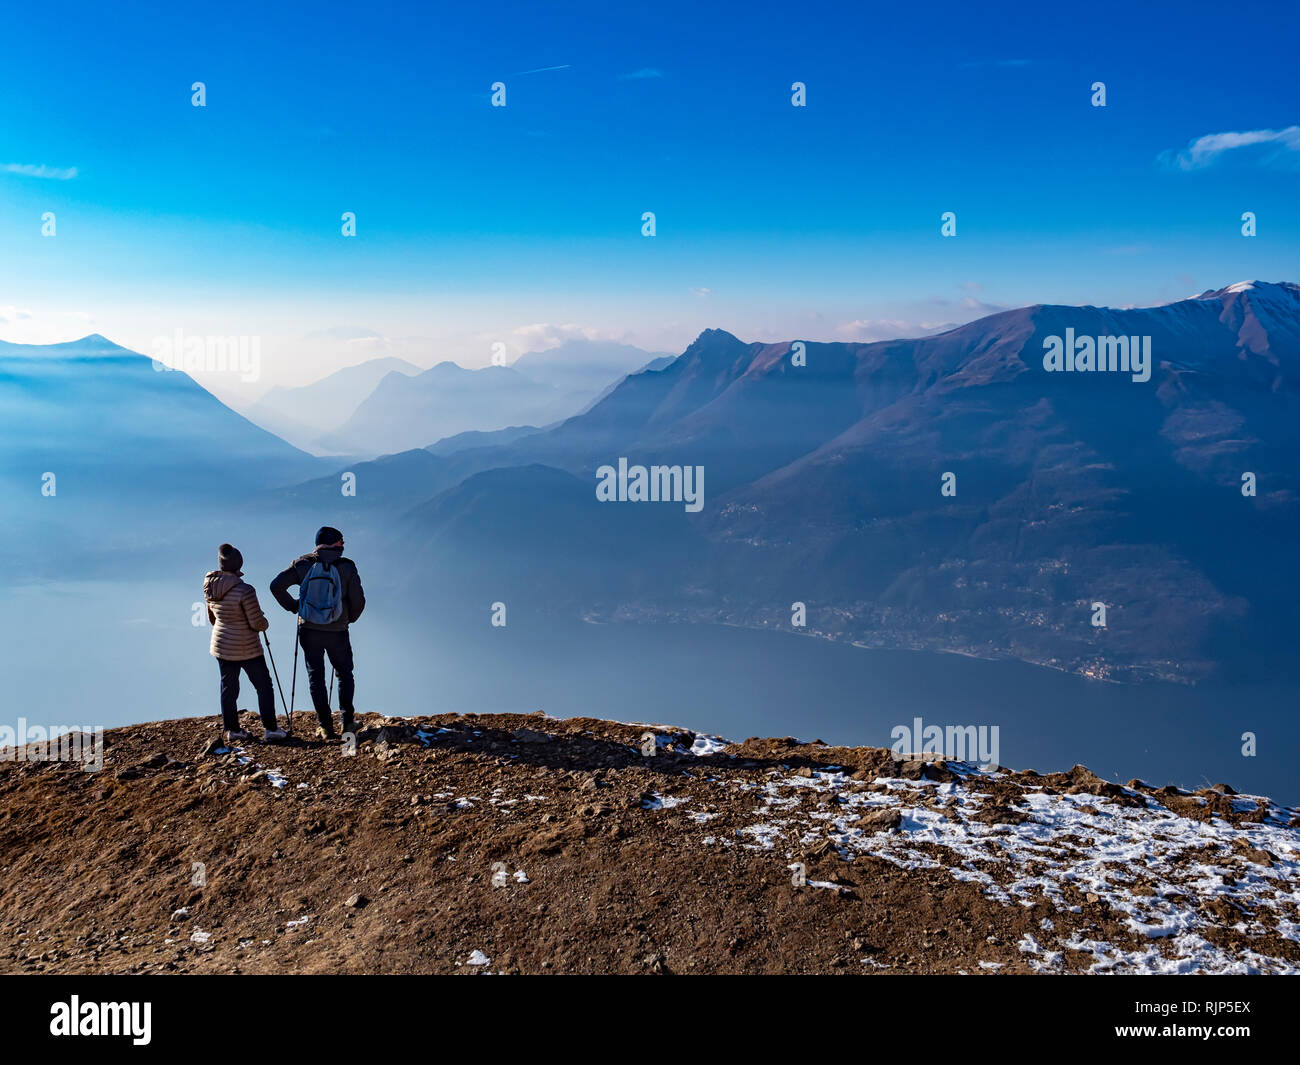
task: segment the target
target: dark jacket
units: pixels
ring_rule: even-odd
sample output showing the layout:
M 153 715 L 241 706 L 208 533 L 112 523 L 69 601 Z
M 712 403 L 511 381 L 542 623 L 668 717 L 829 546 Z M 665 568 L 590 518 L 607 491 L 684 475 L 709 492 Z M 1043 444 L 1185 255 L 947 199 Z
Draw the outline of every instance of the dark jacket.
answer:
M 285 610 L 297 614 L 299 602 L 287 589 L 301 584 L 316 561 L 325 562 L 337 567 L 342 585 L 343 601 L 343 612 L 336 621 L 328 624 L 314 624 L 299 618 L 299 627 L 330 631 L 342 631 L 360 618 L 365 606 L 364 593 L 357 569 L 353 562 L 342 555 L 342 549 L 335 547 L 325 547 L 299 557 L 286 569 L 275 577 L 270 586 L 270 590 L 275 599 Z

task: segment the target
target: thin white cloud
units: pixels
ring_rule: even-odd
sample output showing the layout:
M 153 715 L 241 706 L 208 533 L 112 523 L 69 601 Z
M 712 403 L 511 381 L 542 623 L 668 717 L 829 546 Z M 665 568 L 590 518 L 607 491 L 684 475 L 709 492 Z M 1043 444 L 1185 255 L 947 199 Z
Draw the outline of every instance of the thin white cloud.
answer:
M 980 300 L 969 296 L 961 299 L 960 304 L 963 309 L 976 312 L 982 315 L 993 314 L 1009 309 L 1007 305 Z
M 32 316 L 30 312 L 11 305 L 6 306 L 0 306 L 0 323 L 8 323 L 31 318 Z
M 512 332 L 518 339 L 519 348 L 524 351 L 546 350 L 555 347 L 568 340 L 580 339 L 589 340 L 604 339 L 599 330 L 570 323 L 561 324 L 551 323 L 534 323 L 517 328 Z
M 0 166 L 3 171 L 24 176 L 64 181 L 73 179 L 77 177 L 78 171 L 76 167 L 64 168 L 56 168 L 43 165 L 8 163 Z
M 967 321 L 971 316 L 969 312 L 973 312 L 975 316 L 983 316 L 996 313 L 1010 309 L 1009 305 L 993 302 L 979 297 L 984 287 L 977 282 L 963 282 L 959 287 L 972 294 L 955 299 L 942 295 L 932 295 L 914 304 L 917 313 L 929 312 L 947 316 L 954 313 L 964 314 Z
M 524 76 L 539 73 L 570 69 L 570 64 L 564 64 L 517 72 L 510 76 Z
M 1181 151 L 1168 150 L 1159 154 L 1160 161 L 1173 168 L 1186 171 L 1205 168 L 1221 160 L 1229 153 L 1248 154 L 1256 159 L 1260 165 L 1268 166 L 1277 163 L 1294 166 L 1300 165 L 1300 126 L 1293 125 L 1280 130 L 1267 129 L 1237 132 L 1231 131 L 1204 135 L 1193 140 Z
M 657 68 L 646 67 L 627 73 L 620 75 L 620 80 L 640 80 L 662 78 L 664 77 L 663 72 Z
M 969 281 L 960 284 L 960 288 L 972 294 L 954 298 L 937 294 L 896 309 L 907 317 L 893 318 L 861 318 L 842 322 L 833 327 L 834 335 L 843 340 L 862 342 L 923 337 L 945 332 L 962 324 L 1006 310 L 1008 306 L 980 298 L 984 286 L 977 282 Z

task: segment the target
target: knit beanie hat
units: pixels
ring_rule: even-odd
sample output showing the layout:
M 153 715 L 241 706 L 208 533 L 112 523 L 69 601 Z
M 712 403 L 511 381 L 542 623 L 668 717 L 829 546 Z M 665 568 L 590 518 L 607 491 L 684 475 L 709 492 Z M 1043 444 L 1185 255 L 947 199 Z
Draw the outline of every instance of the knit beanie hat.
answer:
M 219 546 L 218 561 L 220 570 L 225 572 L 236 573 L 242 570 L 243 560 L 241 552 L 229 543 L 224 543 Z

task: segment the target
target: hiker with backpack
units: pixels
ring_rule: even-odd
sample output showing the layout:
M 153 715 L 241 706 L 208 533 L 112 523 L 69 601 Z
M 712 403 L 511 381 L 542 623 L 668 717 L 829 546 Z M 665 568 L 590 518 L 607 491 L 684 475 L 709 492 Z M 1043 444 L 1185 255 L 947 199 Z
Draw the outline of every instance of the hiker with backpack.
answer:
M 220 704 L 223 727 L 231 743 L 249 740 L 249 733 L 241 728 L 237 708 L 241 670 L 246 673 L 257 693 L 260 718 L 265 729 L 264 738 L 268 743 L 286 739 L 286 733 L 278 728 L 271 676 L 263 656 L 259 635 L 270 627 L 260 606 L 255 589 L 242 580 L 242 554 L 229 543 L 219 545 L 217 570 L 209 572 L 204 578 L 204 597 L 208 620 L 212 627 L 210 653 L 218 660 L 220 675 Z
M 335 740 L 330 702 L 326 692 L 324 661 L 327 656 L 338 677 L 343 734 L 354 732 L 354 694 L 353 657 L 348 628 L 359 619 L 366 604 L 356 564 L 343 556 L 343 535 L 334 527 L 323 527 L 316 532 L 316 550 L 299 557 L 272 581 L 270 589 L 277 602 L 286 610 L 298 614 L 298 639 L 305 658 L 310 692 L 319 723 L 317 738 Z M 295 585 L 300 589 L 296 599 L 288 590 Z

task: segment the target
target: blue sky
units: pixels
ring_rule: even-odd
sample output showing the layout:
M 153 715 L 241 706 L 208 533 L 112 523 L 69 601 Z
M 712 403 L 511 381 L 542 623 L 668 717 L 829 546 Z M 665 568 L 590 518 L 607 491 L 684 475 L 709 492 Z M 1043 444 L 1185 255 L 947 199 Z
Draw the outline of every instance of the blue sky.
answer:
M 518 352 L 581 334 L 675 352 L 710 325 L 750 338 L 872 339 L 974 318 L 990 309 L 1039 302 L 1150 304 L 1248 278 L 1300 280 L 1300 79 L 1294 59 L 1300 24 L 1295 3 L 1257 3 L 1242 17 L 1219 4 L 943 5 L 548 5 L 500 3 L 470 7 L 312 4 L 11 7 L 0 93 L 0 339 L 46 341 L 97 331 L 139 350 L 172 331 L 262 336 L 266 384 L 304 381 L 378 353 L 483 365 L 497 340 Z M 1240 236 L 1242 211 L 1258 214 L 1258 237 Z M 957 237 L 940 237 L 941 212 L 957 213 Z M 341 237 L 341 212 L 356 211 L 358 236 Z M 806 82 L 808 107 L 790 106 L 792 82 Z M 492 82 L 506 83 L 507 107 L 489 106 Z M 1107 107 L 1090 106 L 1092 82 L 1106 82 Z M 190 106 L 192 82 L 207 84 L 207 107 Z M 641 237 L 642 212 L 656 212 L 657 236 Z M 41 237 L 41 215 L 55 212 L 57 236 Z

